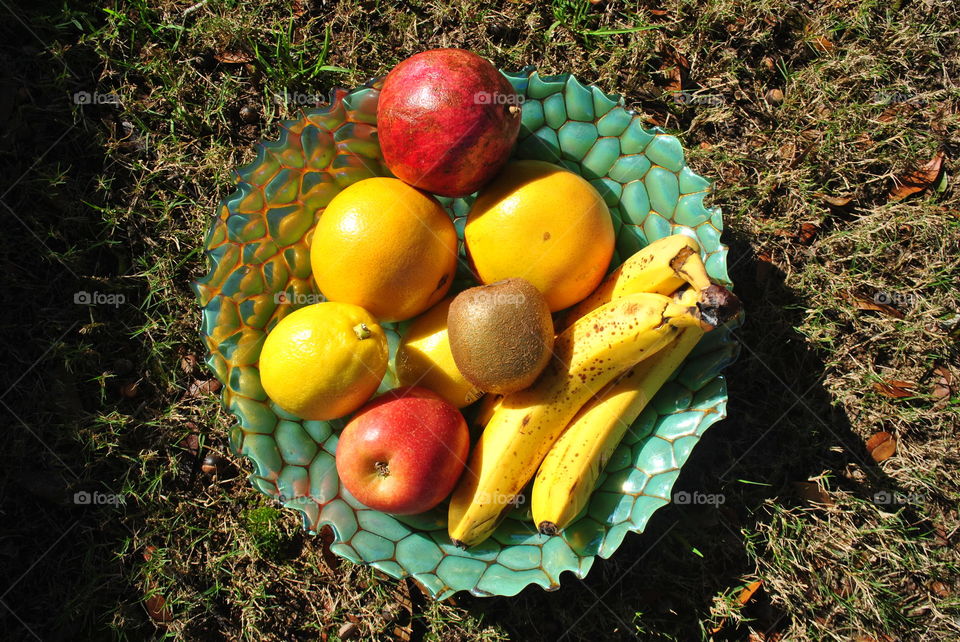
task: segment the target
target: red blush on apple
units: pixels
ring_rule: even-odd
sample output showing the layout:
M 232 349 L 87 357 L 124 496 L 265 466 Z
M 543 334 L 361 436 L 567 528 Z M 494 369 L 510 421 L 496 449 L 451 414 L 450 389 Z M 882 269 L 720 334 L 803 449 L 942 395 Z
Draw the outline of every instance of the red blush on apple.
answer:
M 387 513 L 402 515 L 422 513 L 434 507 L 450 494 L 463 471 L 469 452 L 469 435 L 467 425 L 459 410 L 425 388 L 410 387 L 397 389 L 380 396 L 361 409 L 342 431 L 337 445 L 336 464 L 341 483 L 359 501 L 370 508 Z

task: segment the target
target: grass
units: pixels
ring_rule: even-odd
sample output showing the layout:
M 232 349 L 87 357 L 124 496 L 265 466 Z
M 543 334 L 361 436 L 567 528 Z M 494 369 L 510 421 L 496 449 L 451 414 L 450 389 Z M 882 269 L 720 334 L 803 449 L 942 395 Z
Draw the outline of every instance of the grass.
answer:
M 960 378 L 957 339 L 960 227 L 954 160 L 960 151 L 958 10 L 954 3 L 837 2 L 814 9 L 802 3 L 675 0 L 649 9 L 614 0 L 595 5 L 569 0 L 534 6 L 516 2 L 278 2 L 114 0 L 98 8 L 80 1 L 6 2 L 0 45 L 0 155 L 5 177 L 0 190 L 6 232 L 0 250 L 6 294 L 1 328 L 7 356 L 0 399 L 6 429 L 0 488 L 0 622 L 17 639 L 340 639 L 606 639 L 897 640 L 960 639 L 958 544 L 958 397 L 934 396 L 938 365 Z M 734 282 L 747 307 L 742 357 L 729 371 L 730 417 L 709 431 L 681 475 L 676 490 L 722 494 L 722 505 L 667 506 L 581 583 L 570 578 L 552 595 L 533 587 L 514 598 L 430 600 L 409 583 L 386 580 L 330 555 L 323 537 L 304 536 L 294 515 L 271 508 L 245 481 L 247 464 L 227 451 L 227 418 L 204 383 L 197 306 L 187 284 L 205 271 L 199 246 L 216 202 L 229 191 L 230 169 L 252 158 L 251 146 L 307 98 L 365 82 L 421 48 L 456 45 L 474 49 L 505 69 L 534 64 L 545 72 L 573 71 L 583 80 L 622 94 L 649 119 L 681 136 L 695 171 L 719 179 L 712 202 L 724 209 Z M 940 149 L 947 153 L 945 185 L 895 203 L 887 198 L 894 178 L 927 162 Z M 671 49 L 690 63 L 683 89 L 721 98 L 698 104 L 667 100 Z M 870 459 L 865 440 L 882 430 L 898 438 L 897 454 L 879 464 Z M 856 308 L 855 298 L 872 300 L 880 293 L 894 301 L 904 318 Z M 889 398 L 873 387 L 886 379 L 916 382 L 912 398 Z M 111 297 L 114 304 L 76 305 L 80 291 Z M 73 494 L 85 491 L 107 502 L 77 505 Z M 763 586 L 743 605 L 741 589 L 757 579 Z M 206 457 L 220 457 L 215 476 L 204 471 Z M 823 196 L 851 198 L 847 206 L 830 205 Z M 88 104 L 74 103 L 75 91 L 91 95 Z M 876 501 L 880 492 L 902 501 Z

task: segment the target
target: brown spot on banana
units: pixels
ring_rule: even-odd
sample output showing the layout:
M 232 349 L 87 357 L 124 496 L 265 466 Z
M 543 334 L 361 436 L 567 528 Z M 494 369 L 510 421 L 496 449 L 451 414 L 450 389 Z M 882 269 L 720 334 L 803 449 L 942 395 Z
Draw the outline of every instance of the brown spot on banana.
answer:
M 689 247 L 683 247 L 678 252 L 670 261 L 670 266 L 676 273 L 680 274 L 683 268 L 685 262 L 695 251 Z

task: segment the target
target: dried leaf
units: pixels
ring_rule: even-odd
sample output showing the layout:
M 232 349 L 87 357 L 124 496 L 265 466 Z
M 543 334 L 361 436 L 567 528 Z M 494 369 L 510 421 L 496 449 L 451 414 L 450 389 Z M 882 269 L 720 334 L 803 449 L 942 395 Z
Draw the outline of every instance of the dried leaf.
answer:
M 953 380 L 952 372 L 945 365 L 938 365 L 934 368 L 934 372 L 939 375 L 939 378 L 935 384 L 934 396 L 938 398 L 951 395 Z M 938 388 L 946 390 L 944 392 L 937 393 Z
M 816 36 L 812 41 L 813 48 L 822 53 L 831 53 L 836 47 L 833 42 L 824 36 Z
M 171 607 L 167 604 L 165 598 L 161 595 L 155 592 L 157 587 L 156 583 L 152 580 L 148 580 L 147 585 L 147 595 L 144 600 L 144 606 L 150 618 L 159 626 L 164 626 L 173 619 L 173 615 Z M 156 547 L 152 545 L 147 545 L 142 552 L 142 557 L 146 562 L 150 562 L 157 553 Z
M 407 582 L 396 583 L 396 588 L 390 596 L 391 606 L 384 610 L 383 615 L 393 639 L 399 642 L 409 642 L 413 636 L 414 607 L 411 595 L 411 583 Z
M 790 168 L 794 169 L 799 166 L 816 146 L 816 142 L 811 142 L 810 144 L 806 145 L 799 155 L 796 156 L 790 164 Z
M 796 149 L 795 145 L 791 142 L 785 142 L 777 151 L 778 156 L 783 159 L 788 161 L 794 159 L 796 155 Z
M 291 12 L 294 17 L 302 17 L 306 13 L 307 9 L 306 2 L 302 0 L 293 0 L 291 7 Z
M 834 506 L 835 503 L 827 491 L 817 484 L 813 482 L 798 482 L 792 482 L 793 489 L 799 497 L 809 504 L 818 504 L 826 506 Z
M 664 9 L 649 9 L 649 13 L 654 16 L 660 17 L 665 16 L 667 15 L 668 11 Z
M 944 598 L 950 596 L 950 591 L 948 587 L 943 582 L 939 581 L 933 581 L 929 584 L 929 588 L 931 592 L 938 597 Z
M 846 196 L 833 196 L 822 193 L 816 193 L 815 195 L 832 207 L 841 208 L 846 207 L 852 201 L 852 197 Z
M 951 545 L 949 537 L 946 530 L 942 525 L 936 524 L 934 527 L 934 538 L 937 546 L 941 548 L 945 548 Z
M 905 318 L 904 313 L 890 305 L 883 303 L 878 303 L 874 301 L 855 296 L 847 295 L 844 297 L 852 301 L 853 305 L 860 310 L 876 311 L 881 312 L 889 316 L 899 319 Z
M 190 375 L 196 368 L 198 361 L 197 356 L 192 353 L 185 353 L 180 360 L 180 367 L 183 372 Z
M 326 566 L 332 571 L 336 571 L 340 565 L 340 559 L 337 555 L 333 553 L 330 547 L 335 541 L 334 533 L 329 525 L 324 525 L 319 532 L 319 536 L 321 551 L 321 555 Z
M 874 434 L 866 443 L 866 449 L 874 460 L 879 463 L 889 458 L 895 454 L 897 446 L 896 438 L 891 434 L 885 431 Z
M 170 622 L 173 618 L 172 609 L 167 605 L 164 597 L 158 594 L 154 594 L 147 597 L 145 601 L 145 607 L 151 619 L 158 624 L 165 624 Z
M 180 445 L 188 454 L 194 457 L 198 456 L 200 448 L 199 437 L 196 432 L 189 433 L 181 440 Z
M 888 123 L 894 121 L 898 115 L 912 112 L 916 109 L 915 106 L 908 102 L 897 102 L 887 107 L 877 118 L 877 122 Z
M 755 594 L 762 584 L 762 581 L 759 580 L 752 582 L 743 589 L 738 596 L 738 600 L 741 605 L 745 605 Z
M 887 380 L 882 382 L 875 382 L 873 385 L 874 390 L 885 396 L 893 398 L 906 398 L 915 396 L 916 383 L 914 382 L 895 380 Z
M 651 125 L 662 127 L 666 127 L 667 117 L 666 112 L 661 110 L 651 108 L 645 111 L 643 115 L 645 120 Z
M 240 49 L 229 49 L 214 53 L 214 59 L 220 62 L 230 64 L 239 64 L 249 62 L 253 60 L 253 56 L 247 52 Z
M 738 601 L 741 606 L 746 605 L 753 597 L 757 591 L 762 585 L 762 581 L 758 580 L 752 582 L 742 589 L 738 595 Z M 727 622 L 727 618 L 725 616 L 718 624 L 718 625 L 710 630 L 710 633 L 714 635 L 720 632 L 725 626 Z
M 933 398 L 937 400 L 933 406 L 936 410 L 945 407 L 953 396 L 955 392 L 953 385 L 953 376 L 950 370 L 943 365 L 939 365 L 934 368 L 934 372 L 939 377 L 935 380 L 932 392 Z
M 942 104 L 935 114 L 931 117 L 930 122 L 931 129 L 936 133 L 943 135 L 946 135 L 951 126 L 949 117 L 953 115 L 953 108 L 948 104 Z
M 922 167 L 894 179 L 895 183 L 891 189 L 888 198 L 892 201 L 899 201 L 911 195 L 922 191 L 932 186 L 937 180 L 941 172 L 945 156 L 942 150 Z
M 797 237 L 798 242 L 804 245 L 810 245 L 815 240 L 820 228 L 816 224 L 810 223 L 803 223 L 800 227 Z
M 188 389 L 188 396 L 193 397 L 200 397 L 209 394 L 215 394 L 221 389 L 222 385 L 217 379 L 210 379 L 208 380 L 196 380 L 191 383 Z
M 784 99 L 783 91 L 777 88 L 771 88 L 766 92 L 764 96 L 767 102 L 773 105 L 778 105 L 782 103 Z
M 775 272 L 775 267 L 773 264 L 771 255 L 765 251 L 757 254 L 756 258 L 757 260 L 755 268 L 755 278 L 758 285 L 765 286 L 772 278 Z
M 664 85 L 664 89 L 668 91 L 680 91 L 684 88 L 689 74 L 690 66 L 689 62 L 685 56 L 669 46 L 664 45 L 661 51 L 662 57 L 661 70 L 666 72 L 668 79 Z

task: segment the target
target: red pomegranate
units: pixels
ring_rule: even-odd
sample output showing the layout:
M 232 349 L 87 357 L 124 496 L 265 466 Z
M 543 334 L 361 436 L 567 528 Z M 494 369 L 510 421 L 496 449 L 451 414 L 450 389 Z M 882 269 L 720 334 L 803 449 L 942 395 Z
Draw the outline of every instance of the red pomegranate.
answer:
M 416 187 L 442 196 L 459 197 L 473 193 L 492 178 L 507 161 L 517 137 L 520 124 L 520 97 L 506 78 L 488 61 L 471 52 L 460 49 L 435 49 L 416 54 L 397 65 L 386 77 L 378 104 L 378 137 L 386 164 L 396 177 Z

